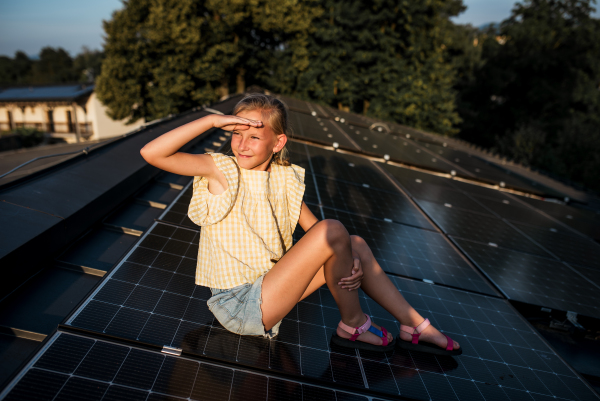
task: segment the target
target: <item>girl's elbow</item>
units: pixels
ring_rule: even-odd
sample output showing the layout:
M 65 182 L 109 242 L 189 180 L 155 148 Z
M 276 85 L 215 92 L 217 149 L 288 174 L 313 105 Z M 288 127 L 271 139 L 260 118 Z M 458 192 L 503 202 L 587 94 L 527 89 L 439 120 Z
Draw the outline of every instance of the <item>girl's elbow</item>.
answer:
M 153 160 L 151 153 L 146 146 L 140 150 L 140 154 L 145 161 L 150 164 L 153 164 L 152 160 Z

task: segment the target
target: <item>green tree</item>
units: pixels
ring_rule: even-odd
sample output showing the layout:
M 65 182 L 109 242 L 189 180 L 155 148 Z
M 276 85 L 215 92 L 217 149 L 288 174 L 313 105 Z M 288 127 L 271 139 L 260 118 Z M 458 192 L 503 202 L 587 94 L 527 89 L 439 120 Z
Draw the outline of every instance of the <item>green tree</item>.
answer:
M 105 22 L 104 28 L 107 34 L 103 67 L 97 82 L 97 95 L 109 108 L 110 116 L 116 119 L 128 118 L 133 121 L 141 117 L 156 118 L 186 110 L 199 105 L 213 102 L 233 91 L 242 92 L 251 84 L 263 85 L 275 75 L 273 65 L 277 52 L 285 50 L 287 41 L 295 43 L 300 42 L 304 33 L 309 28 L 312 11 L 301 2 L 284 2 L 269 0 L 240 1 L 236 0 L 217 1 L 169 0 L 127 0 L 122 9 L 114 13 L 111 20 Z M 293 56 L 301 58 L 302 50 L 297 46 L 288 46 Z
M 76 56 L 73 60 L 73 67 L 74 73 L 79 75 L 78 81 L 86 83 L 94 82 L 95 78 L 100 74 L 104 53 L 98 50 L 90 50 L 88 47 L 84 46 L 81 53 Z
M 29 83 L 33 62 L 23 51 L 16 51 L 14 59 L 4 56 L 0 56 L 0 85 L 5 85 L 5 86 L 25 83 Z
M 590 171 L 597 171 L 599 166 L 600 141 L 595 133 L 600 123 L 600 21 L 591 17 L 593 0 L 527 0 L 515 6 L 510 17 L 497 28 L 493 27 L 481 35 L 483 66 L 476 70 L 474 79 L 461 92 L 463 119 L 461 137 L 487 147 L 494 147 L 506 156 L 600 189 L 599 181 L 590 177 Z
M 39 84 L 47 84 L 71 82 L 76 81 L 77 76 L 73 69 L 73 60 L 67 52 L 61 48 L 55 49 L 51 47 L 46 47 L 41 50 L 39 59 L 32 66 L 31 76 L 28 83 Z
M 429 0 L 421 2 L 409 2 L 388 0 L 339 2 L 323 0 L 323 15 L 315 20 L 316 31 L 309 39 L 310 66 L 300 77 L 297 85 L 292 92 L 308 99 L 318 100 L 333 106 L 367 114 L 379 118 L 391 120 L 443 134 L 455 134 L 454 126 L 459 120 L 455 109 L 453 88 L 454 72 L 446 54 L 446 41 L 454 26 L 449 18 L 464 10 L 461 0 Z

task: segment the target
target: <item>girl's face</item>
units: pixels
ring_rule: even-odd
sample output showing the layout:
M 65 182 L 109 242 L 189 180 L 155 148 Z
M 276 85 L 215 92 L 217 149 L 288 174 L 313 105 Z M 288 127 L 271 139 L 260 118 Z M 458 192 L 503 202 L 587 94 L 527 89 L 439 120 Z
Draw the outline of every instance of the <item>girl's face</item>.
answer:
M 269 169 L 271 156 L 283 148 L 288 138 L 284 134 L 276 135 L 272 130 L 268 122 L 264 118 L 260 110 L 238 112 L 237 116 L 248 119 L 258 121 L 262 121 L 263 125 L 259 127 L 240 126 L 239 128 L 232 131 L 231 147 L 240 167 L 250 170 L 266 171 Z

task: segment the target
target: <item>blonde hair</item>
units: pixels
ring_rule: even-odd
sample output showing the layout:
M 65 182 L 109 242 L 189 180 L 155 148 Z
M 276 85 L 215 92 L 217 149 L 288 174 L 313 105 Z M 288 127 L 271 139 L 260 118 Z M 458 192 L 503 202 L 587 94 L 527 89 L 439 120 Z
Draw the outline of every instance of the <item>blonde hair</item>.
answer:
M 247 95 L 237 103 L 233 112 L 233 116 L 245 111 L 260 110 L 263 116 L 263 120 L 267 122 L 276 135 L 285 134 L 288 138 L 292 137 L 292 130 L 289 124 L 288 114 L 286 105 L 280 100 L 272 96 L 259 93 L 252 93 Z M 289 157 L 289 151 L 285 145 L 280 151 L 274 154 L 271 162 L 279 165 L 286 166 L 290 166 Z

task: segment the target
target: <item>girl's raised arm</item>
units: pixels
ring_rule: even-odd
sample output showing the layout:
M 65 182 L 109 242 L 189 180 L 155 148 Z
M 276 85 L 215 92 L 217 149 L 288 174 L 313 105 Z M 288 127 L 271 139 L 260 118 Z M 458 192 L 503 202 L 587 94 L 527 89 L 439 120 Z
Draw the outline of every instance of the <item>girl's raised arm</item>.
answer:
M 225 116 L 212 114 L 201 118 L 170 131 L 164 134 L 145 145 L 140 152 L 143 158 L 150 164 L 163 170 L 181 175 L 211 177 L 215 176 L 217 169 L 210 155 L 194 155 L 178 151 L 182 146 L 209 129 L 214 127 L 226 130 L 246 130 L 250 127 L 262 127 L 262 122 L 242 118 L 234 116 Z

